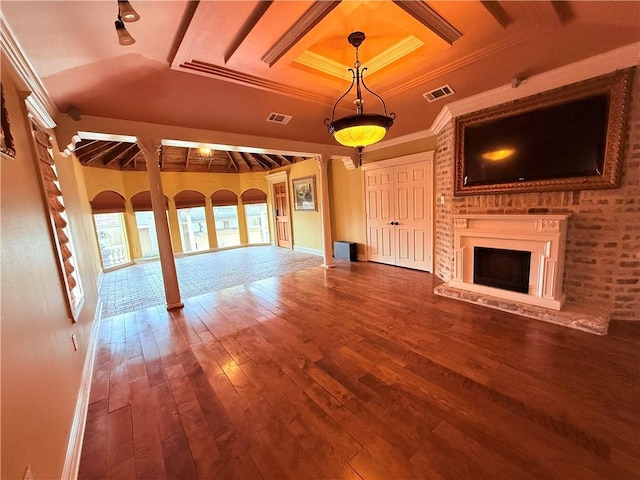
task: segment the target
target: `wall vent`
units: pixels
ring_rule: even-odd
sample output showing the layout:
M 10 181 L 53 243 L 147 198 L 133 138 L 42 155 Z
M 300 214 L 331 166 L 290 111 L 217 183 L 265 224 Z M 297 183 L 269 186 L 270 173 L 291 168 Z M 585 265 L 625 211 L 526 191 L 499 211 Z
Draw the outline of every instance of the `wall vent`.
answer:
M 422 94 L 430 103 L 444 97 L 449 96 L 454 94 L 455 92 L 449 85 L 445 85 L 429 92 Z
M 273 112 L 268 115 L 267 121 L 270 122 L 282 124 L 287 124 L 292 118 L 292 116 Z

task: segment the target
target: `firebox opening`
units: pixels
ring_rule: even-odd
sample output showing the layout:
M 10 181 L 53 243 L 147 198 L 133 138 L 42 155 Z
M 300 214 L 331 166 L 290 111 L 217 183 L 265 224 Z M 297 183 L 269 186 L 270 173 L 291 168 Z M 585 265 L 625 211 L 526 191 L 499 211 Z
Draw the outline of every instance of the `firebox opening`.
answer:
M 474 249 L 474 262 L 473 283 L 528 294 L 530 272 L 531 252 L 527 251 L 510 250 L 481 247 L 476 246 Z

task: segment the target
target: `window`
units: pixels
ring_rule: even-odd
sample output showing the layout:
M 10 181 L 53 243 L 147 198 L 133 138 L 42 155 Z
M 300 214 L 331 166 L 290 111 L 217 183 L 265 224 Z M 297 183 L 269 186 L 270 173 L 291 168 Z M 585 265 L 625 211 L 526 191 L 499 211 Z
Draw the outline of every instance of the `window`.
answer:
M 159 251 L 156 228 L 153 213 L 152 211 L 136 211 L 135 214 L 136 222 L 141 249 L 142 258 L 154 258 L 159 256 Z
M 267 203 L 262 203 L 260 204 L 255 204 L 245 205 L 245 213 L 247 221 L 248 233 L 248 243 L 253 244 L 270 243 L 270 237 L 267 213 Z
M 208 235 L 205 217 L 205 207 L 193 207 L 191 208 L 177 209 L 179 219 L 179 223 L 183 250 L 185 252 L 191 252 L 205 250 L 209 249 L 209 244 Z
M 98 239 L 99 247 L 102 260 L 103 268 L 107 268 L 117 266 L 126 263 L 130 261 L 123 215 L 122 213 L 103 213 L 101 214 L 94 214 L 94 222 Z
M 237 205 L 233 205 L 231 206 L 219 206 L 213 207 L 213 211 L 215 222 L 216 233 L 218 242 L 218 248 L 240 245 L 240 240 L 238 222 Z

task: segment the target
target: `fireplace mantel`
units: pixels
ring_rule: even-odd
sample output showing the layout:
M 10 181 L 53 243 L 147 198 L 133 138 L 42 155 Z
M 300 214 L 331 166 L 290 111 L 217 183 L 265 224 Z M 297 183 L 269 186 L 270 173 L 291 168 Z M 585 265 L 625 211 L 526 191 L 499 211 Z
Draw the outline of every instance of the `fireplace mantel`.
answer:
M 488 215 L 457 215 L 453 216 L 454 228 L 454 276 L 447 284 L 452 287 L 516 302 L 529 304 L 556 310 L 560 310 L 564 302 L 563 283 L 564 258 L 567 226 L 569 215 L 532 214 L 522 215 Z M 528 293 L 520 293 L 473 283 L 474 251 L 475 246 L 480 247 L 525 251 L 531 252 L 531 260 Z

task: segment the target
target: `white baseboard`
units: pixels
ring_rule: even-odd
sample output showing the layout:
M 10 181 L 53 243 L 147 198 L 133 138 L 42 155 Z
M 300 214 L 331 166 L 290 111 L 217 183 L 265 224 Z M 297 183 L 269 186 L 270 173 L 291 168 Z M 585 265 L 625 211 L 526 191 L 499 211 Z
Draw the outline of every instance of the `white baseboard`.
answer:
M 293 250 L 298 252 L 311 254 L 323 257 L 324 255 L 323 251 L 302 246 L 296 245 L 294 245 Z
M 62 475 L 62 480 L 73 480 L 77 479 L 87 416 L 94 364 L 99 336 L 99 329 L 101 320 L 103 305 L 102 301 L 99 299 L 96 307 L 96 311 L 91 329 L 89 342 L 83 368 L 81 382 L 76 404 L 73 421 L 69 437 L 68 445 Z

